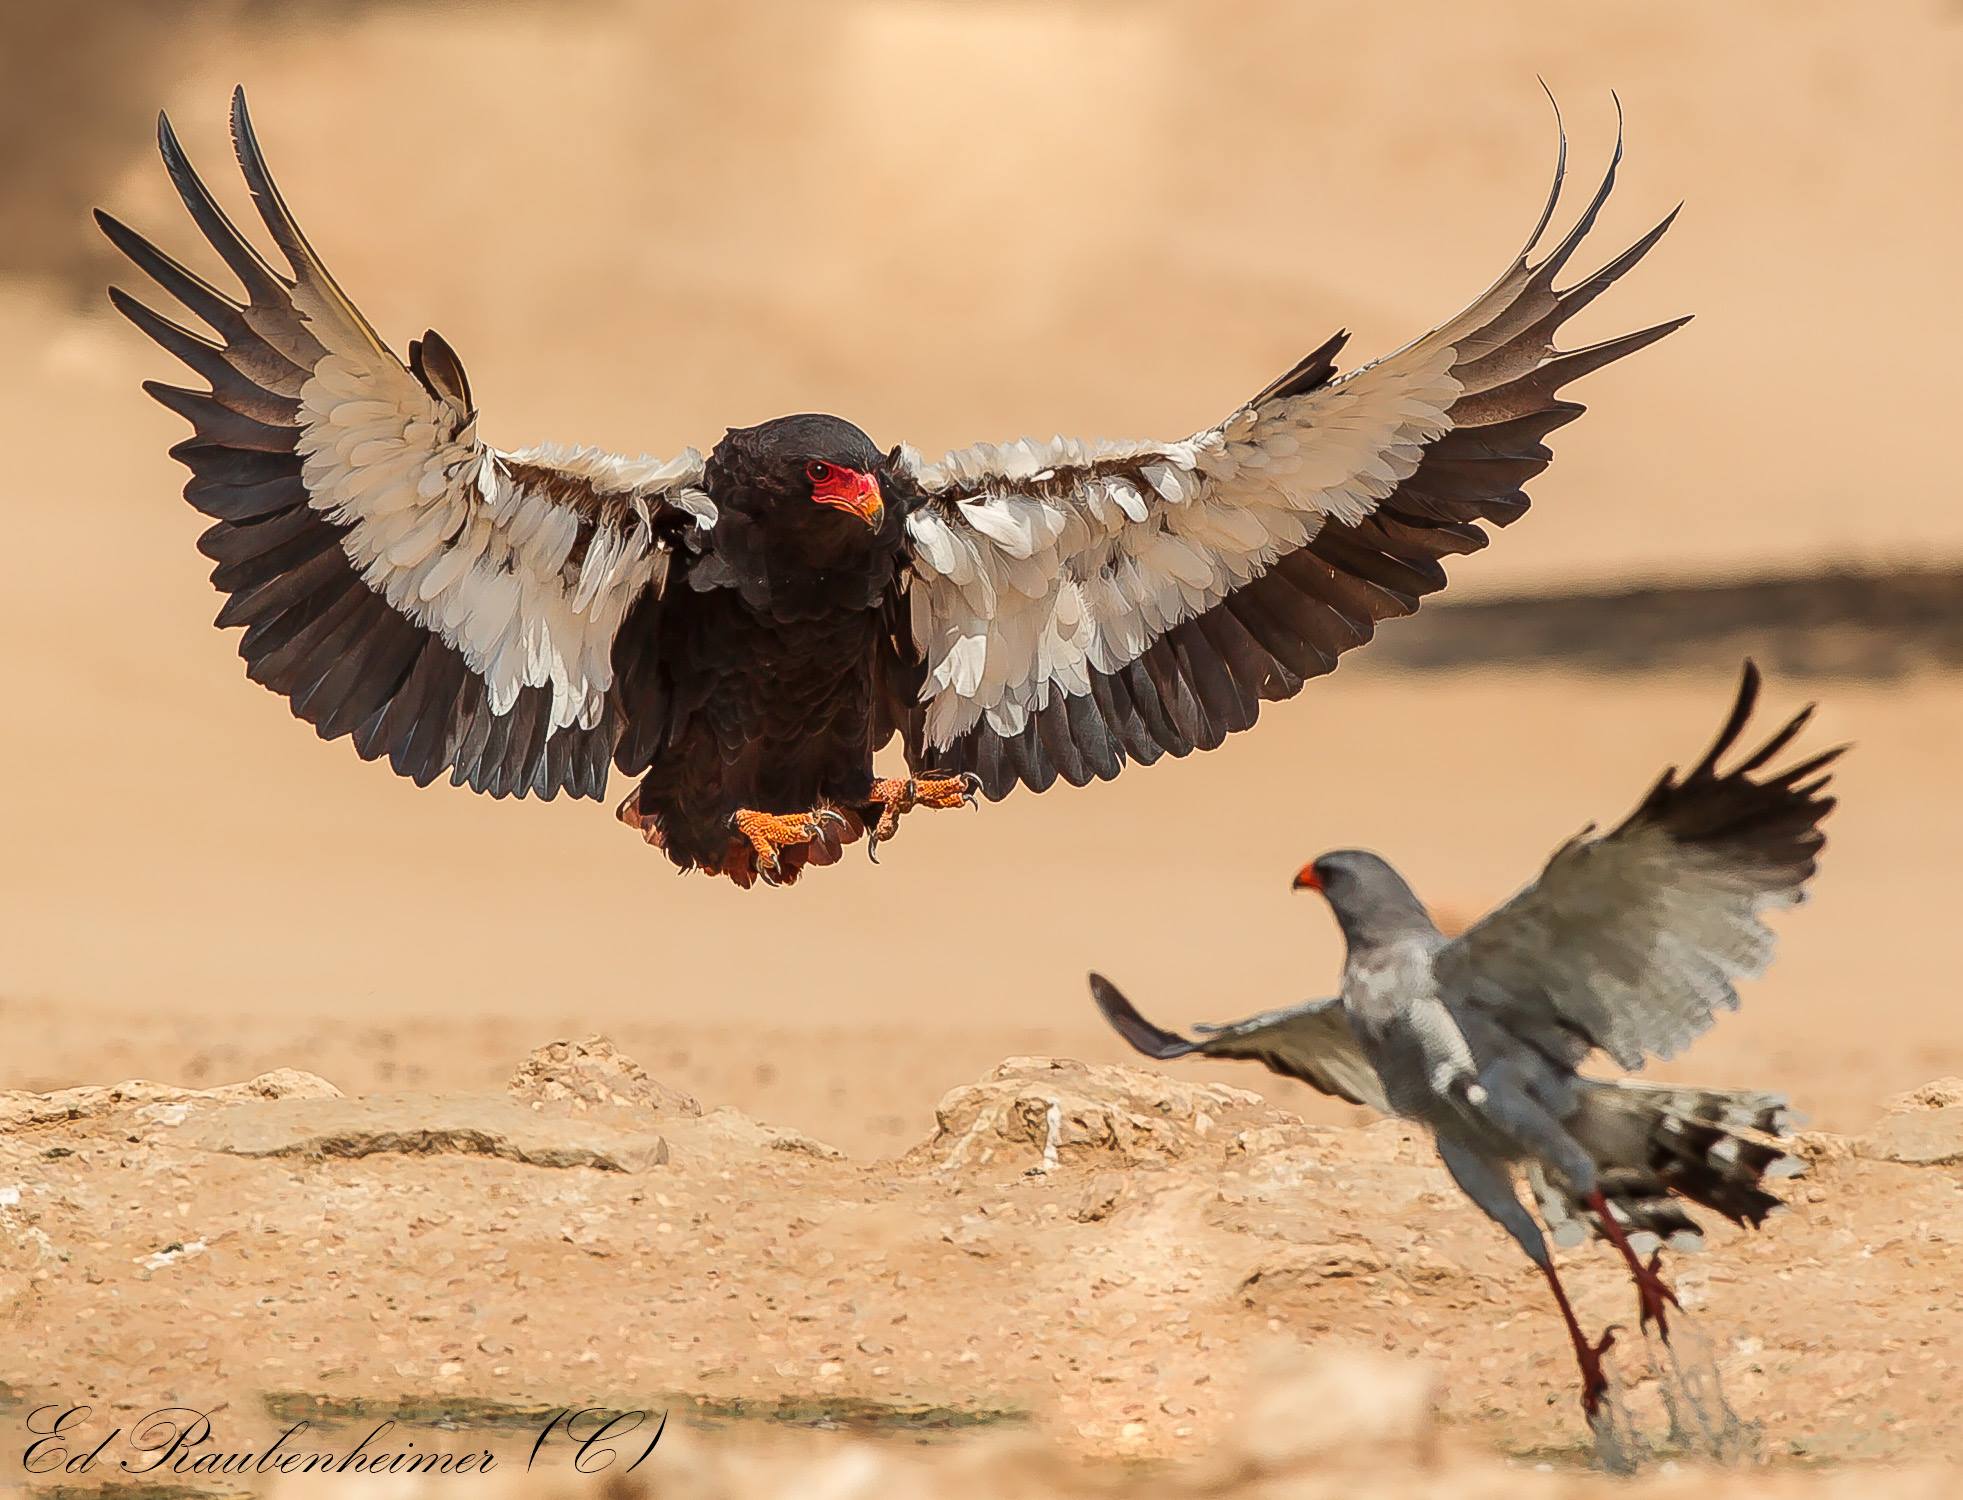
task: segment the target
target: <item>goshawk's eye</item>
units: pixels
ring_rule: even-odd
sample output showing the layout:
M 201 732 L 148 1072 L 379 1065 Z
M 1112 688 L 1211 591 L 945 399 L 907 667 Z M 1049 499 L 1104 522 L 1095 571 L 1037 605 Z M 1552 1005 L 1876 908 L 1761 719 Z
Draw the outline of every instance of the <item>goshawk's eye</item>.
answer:
M 832 467 L 825 462 L 813 460 L 805 466 L 806 477 L 814 483 L 823 483 L 831 477 Z

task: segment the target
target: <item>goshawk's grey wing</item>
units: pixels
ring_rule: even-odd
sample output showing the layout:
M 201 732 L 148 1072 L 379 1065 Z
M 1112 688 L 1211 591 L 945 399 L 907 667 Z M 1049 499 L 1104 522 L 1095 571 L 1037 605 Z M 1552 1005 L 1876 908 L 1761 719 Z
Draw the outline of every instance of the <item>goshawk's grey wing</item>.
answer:
M 215 522 L 199 539 L 226 600 L 217 623 L 245 628 L 239 648 L 250 677 L 279 693 L 326 740 L 351 735 L 356 751 L 424 784 L 441 774 L 491 795 L 603 795 L 610 757 L 643 757 L 659 715 L 648 661 L 675 542 L 694 545 L 714 519 L 694 451 L 665 462 L 565 447 L 502 452 L 485 444 L 460 361 L 434 332 L 411 344 L 408 364 L 396 357 L 333 279 L 298 226 L 265 166 L 241 93 L 234 96 L 232 126 L 239 165 L 286 270 L 275 268 L 232 223 L 190 165 L 166 119 L 159 122 L 160 147 L 170 176 L 194 222 L 243 287 L 244 301 L 223 292 L 106 213 L 96 215 L 109 240 L 216 337 L 182 326 L 117 288 L 110 299 L 132 322 L 208 384 L 205 390 L 148 382 L 149 394 L 193 423 L 194 435 L 171 452 L 192 471 L 184 496 Z
M 1737 766 L 1721 772 L 1718 763 L 1743 732 L 1760 690 L 1759 672 L 1748 660 L 1732 713 L 1705 758 L 1685 777 L 1670 768 L 1623 824 L 1598 839 L 1587 829 L 1554 853 L 1538 879 L 1441 950 L 1434 966 L 1448 1002 L 1476 1006 L 1543 1051 L 1576 1063 L 1597 1047 L 1625 1068 L 1640 1068 L 1647 1056 L 1669 1057 L 1710 1026 L 1717 1010 L 1737 1008 L 1736 981 L 1763 973 L 1775 947 L 1764 913 L 1801 902 L 1825 838 L 1818 825 L 1836 802 L 1824 793 L 1842 746 L 1755 780 L 1812 715 L 1810 705 Z
M 1559 328 L 1638 262 L 1669 225 L 1668 218 L 1594 274 L 1558 291 L 1554 285 L 1606 201 L 1622 151 L 1619 132 L 1614 160 L 1571 232 L 1531 264 L 1560 192 L 1562 169 L 1527 246 L 1486 293 L 1458 316 L 1389 356 L 1339 375 L 1333 359 L 1347 335 L 1337 335 L 1218 424 L 1179 442 L 1032 440 L 958 450 L 929 465 L 904 452 L 924 497 L 908 514 L 910 618 L 892 632 L 887 670 L 913 765 L 978 773 L 987 796 L 1115 777 L 1125 764 L 1212 748 L 1256 721 L 1262 701 L 1286 699 L 1447 581 L 1441 559 L 1487 545 L 1483 524 L 1508 525 L 1528 508 L 1522 487 L 1551 461 L 1544 438 L 1584 410 L 1557 395 L 1568 382 L 1660 339 L 1683 319 L 1568 352 L 1553 345 Z
M 1203 1035 L 1193 1040 L 1162 1029 L 1143 1018 L 1122 993 L 1101 975 L 1091 974 L 1089 984 L 1100 1011 L 1117 1032 L 1140 1053 L 1162 1060 L 1188 1055 L 1255 1060 L 1279 1074 L 1298 1079 L 1327 1094 L 1389 1113 L 1381 1083 L 1359 1044 L 1339 999 L 1322 1000 L 1268 1012 L 1238 1022 L 1196 1027 Z

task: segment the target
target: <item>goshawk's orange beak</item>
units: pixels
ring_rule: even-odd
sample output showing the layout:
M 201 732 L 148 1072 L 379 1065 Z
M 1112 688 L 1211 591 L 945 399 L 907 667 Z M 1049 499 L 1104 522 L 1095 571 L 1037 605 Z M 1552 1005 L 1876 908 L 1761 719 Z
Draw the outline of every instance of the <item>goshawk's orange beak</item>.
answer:
M 1312 863 L 1304 866 L 1297 872 L 1292 882 L 1291 889 L 1296 890 L 1308 889 L 1320 892 L 1323 888 L 1322 880 L 1314 864 Z

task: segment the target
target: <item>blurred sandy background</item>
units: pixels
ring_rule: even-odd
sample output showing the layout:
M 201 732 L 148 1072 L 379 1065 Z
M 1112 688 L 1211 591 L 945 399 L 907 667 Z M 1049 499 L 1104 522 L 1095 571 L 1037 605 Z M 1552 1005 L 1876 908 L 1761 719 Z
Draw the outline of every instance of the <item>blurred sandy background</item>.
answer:
M 1419 674 L 1356 660 L 1219 753 L 963 815 L 917 815 L 877 871 L 856 857 L 787 893 L 679 879 L 595 805 L 505 804 L 406 783 L 313 735 L 241 675 L 166 451 L 181 425 L 136 390 L 169 363 L 102 306 L 112 259 L 85 219 L 101 203 L 203 266 L 150 147 L 153 111 L 164 105 L 222 197 L 246 213 L 223 137 L 227 90 L 243 80 L 282 185 L 340 279 L 396 345 L 434 325 L 463 352 L 495 443 L 572 439 L 664 453 L 781 412 L 826 408 L 924 450 L 1026 432 L 1179 435 L 1215 419 L 1339 325 L 1367 359 L 1452 313 L 1502 267 L 1538 211 L 1554 149 L 1539 73 L 1566 107 L 1578 191 L 1606 159 L 1615 87 L 1628 107 L 1628 160 L 1588 269 L 1687 199 L 1672 236 L 1576 330 L 1577 341 L 1692 310 L 1690 328 L 1576 390 L 1594 410 L 1562 435 L 1530 516 L 1457 571 L 1453 598 L 1910 562 L 1963 567 L 1963 514 L 1950 447 L 1962 234 L 1963 12 L 1956 4 L 1203 5 L 905 0 L 826 4 L 60 4 L 15 0 L 1 17 L 0 426 L 10 458 L 0 637 L 8 643 L 0 918 L 0 1089 L 144 1076 L 201 1084 L 299 1065 L 343 1086 L 489 1087 L 548 1035 L 605 1030 L 670 1081 L 866 1153 L 916 1139 L 941 1092 L 1017 1051 L 1118 1058 L 1088 1007 L 1082 972 L 1102 967 L 1165 1019 L 1233 1015 L 1326 989 L 1339 953 L 1325 912 L 1285 888 L 1304 857 L 1352 841 L 1389 851 L 1437 904 L 1468 915 L 1505 894 L 1581 822 L 1618 816 L 1665 761 L 1694 757 L 1725 707 L 1734 669 L 1590 675 L 1570 667 Z M 1821 697 L 1820 739 L 1857 738 L 1816 903 L 1791 919 L 1778 967 L 1675 1074 L 1787 1088 L 1826 1125 L 1858 1126 L 1886 1093 L 1963 1066 L 1952 944 L 1963 813 L 1955 793 L 1963 683 L 1935 670 L 1888 678 L 1772 679 L 1772 710 Z

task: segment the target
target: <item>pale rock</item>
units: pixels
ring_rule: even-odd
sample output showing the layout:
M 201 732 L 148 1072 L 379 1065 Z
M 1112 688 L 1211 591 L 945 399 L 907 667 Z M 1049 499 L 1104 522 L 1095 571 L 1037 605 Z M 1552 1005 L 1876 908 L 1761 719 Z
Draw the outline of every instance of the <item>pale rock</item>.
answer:
M 530 1053 L 505 1086 L 511 1097 L 524 1102 L 565 1104 L 580 1112 L 595 1107 L 644 1109 L 658 1113 L 701 1116 L 703 1107 L 693 1096 L 655 1080 L 639 1063 L 624 1054 L 606 1036 L 594 1035 L 579 1041 L 555 1040 Z
M 1219 1140 L 1272 1116 L 1260 1095 L 1223 1085 L 1192 1082 L 1163 1073 L 1125 1066 L 1089 1065 L 1069 1059 L 1010 1058 L 975 1084 L 954 1089 L 939 1102 L 935 1134 L 914 1151 L 933 1157 L 944 1170 L 1001 1162 L 1040 1172 L 1069 1163 L 1160 1161 L 1220 1150 Z

